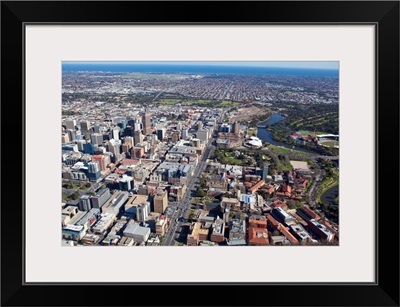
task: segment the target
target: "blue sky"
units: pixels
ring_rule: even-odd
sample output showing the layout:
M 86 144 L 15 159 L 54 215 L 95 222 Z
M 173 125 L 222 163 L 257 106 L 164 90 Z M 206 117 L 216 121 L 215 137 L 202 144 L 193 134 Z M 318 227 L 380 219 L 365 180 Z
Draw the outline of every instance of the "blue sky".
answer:
M 177 62 L 169 62 L 165 61 L 161 62 L 123 62 L 119 61 L 111 62 L 105 61 L 103 62 L 65 62 L 63 63 L 76 64 L 114 64 L 112 65 L 120 64 L 127 65 L 125 64 L 146 65 L 150 64 L 155 65 L 197 65 L 224 66 L 236 66 L 259 67 L 271 67 L 294 68 L 323 69 L 332 69 L 339 70 L 339 61 L 280 61 L 282 62 L 274 61 L 269 62 L 267 61 L 250 61 L 246 62 L 238 61 L 218 61 L 212 62 L 208 61 L 188 62 L 181 61 Z

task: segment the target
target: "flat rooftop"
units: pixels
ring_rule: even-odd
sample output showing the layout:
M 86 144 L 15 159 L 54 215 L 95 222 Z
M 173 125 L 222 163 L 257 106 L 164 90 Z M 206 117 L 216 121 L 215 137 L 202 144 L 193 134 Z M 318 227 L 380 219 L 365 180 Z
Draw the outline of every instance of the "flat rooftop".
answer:
M 294 169 L 304 169 L 309 170 L 309 167 L 307 162 L 305 161 L 290 161 L 290 163 Z

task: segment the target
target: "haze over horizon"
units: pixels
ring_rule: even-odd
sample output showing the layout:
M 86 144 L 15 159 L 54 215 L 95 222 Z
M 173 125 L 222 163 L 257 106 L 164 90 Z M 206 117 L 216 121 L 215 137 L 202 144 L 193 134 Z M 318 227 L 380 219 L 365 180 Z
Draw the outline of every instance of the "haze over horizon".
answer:
M 137 61 L 133 62 L 129 61 L 84 61 L 80 62 L 72 61 L 65 61 L 63 65 L 128 65 L 136 65 L 140 66 L 144 65 L 159 66 L 204 66 L 225 67 L 229 67 L 270 68 L 278 68 L 301 69 L 314 69 L 339 70 L 339 61 L 262 61 L 221 61 L 192 61 L 188 62 L 184 61 L 140 61 L 142 62 Z

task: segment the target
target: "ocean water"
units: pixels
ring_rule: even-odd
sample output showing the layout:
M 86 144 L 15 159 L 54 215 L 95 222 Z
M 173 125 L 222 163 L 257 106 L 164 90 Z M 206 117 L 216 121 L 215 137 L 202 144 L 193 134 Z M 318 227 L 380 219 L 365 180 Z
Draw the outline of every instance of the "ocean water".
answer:
M 324 69 L 292 68 L 267 67 L 245 66 L 230 66 L 226 65 L 222 66 L 215 65 L 204 65 L 198 64 L 194 65 L 174 64 L 165 64 L 151 63 L 153 64 L 129 63 L 120 64 L 112 63 L 90 63 L 62 62 L 62 72 L 70 72 L 85 71 L 96 72 L 96 71 L 121 73 L 128 72 L 157 73 L 179 73 L 200 74 L 204 73 L 213 74 L 237 74 L 266 75 L 289 76 L 331 77 L 338 78 L 339 71 L 335 69 Z

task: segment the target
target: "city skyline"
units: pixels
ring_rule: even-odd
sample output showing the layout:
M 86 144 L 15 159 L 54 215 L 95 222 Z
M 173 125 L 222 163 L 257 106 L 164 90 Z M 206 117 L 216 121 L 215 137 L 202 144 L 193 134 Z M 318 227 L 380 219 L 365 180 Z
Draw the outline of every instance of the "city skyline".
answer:
M 317 72 L 302 68 L 266 68 L 267 63 L 254 63 L 253 68 L 242 62 L 235 62 L 236 66 L 207 66 L 198 62 L 190 64 L 163 62 L 163 64 L 143 64 L 143 69 L 123 63 L 95 63 L 89 72 L 85 71 L 90 65 L 84 63 L 62 73 L 62 118 L 61 125 L 62 171 L 61 242 L 63 246 L 220 246 L 339 245 L 339 89 L 338 73 L 328 73 L 324 68 Z M 145 72 L 152 65 L 156 67 L 155 72 Z

